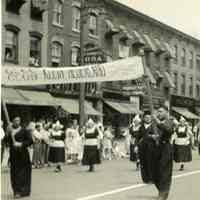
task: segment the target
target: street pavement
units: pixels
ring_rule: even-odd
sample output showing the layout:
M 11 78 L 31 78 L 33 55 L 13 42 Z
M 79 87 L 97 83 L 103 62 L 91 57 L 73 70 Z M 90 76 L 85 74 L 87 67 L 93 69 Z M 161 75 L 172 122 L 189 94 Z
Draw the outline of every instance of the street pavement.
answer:
M 33 169 L 32 178 L 32 192 L 31 197 L 22 199 L 24 200 L 94 200 L 154 200 L 157 196 L 157 191 L 153 185 L 146 185 L 142 183 L 139 171 L 136 171 L 134 163 L 129 162 L 127 158 L 120 159 L 109 161 L 105 161 L 100 165 L 96 167 L 96 172 L 88 173 L 87 168 L 80 165 L 64 165 L 62 173 L 55 173 L 53 167 L 51 167 L 40 169 Z M 185 171 L 182 172 L 178 171 L 179 165 L 175 164 L 173 172 L 174 178 L 173 177 L 172 189 L 170 193 L 169 200 L 200 200 L 200 157 L 195 150 L 193 153 L 193 161 L 187 164 Z M 1 200 L 9 200 L 13 199 L 9 176 L 9 170 L 3 169 L 1 173 L 1 189 L 2 191 Z

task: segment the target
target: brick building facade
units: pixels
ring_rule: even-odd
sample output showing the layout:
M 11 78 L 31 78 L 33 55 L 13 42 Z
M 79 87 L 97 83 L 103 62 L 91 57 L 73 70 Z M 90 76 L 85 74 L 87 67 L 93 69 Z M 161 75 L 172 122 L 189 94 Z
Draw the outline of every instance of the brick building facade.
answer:
M 85 51 L 87 55 L 91 53 L 101 55 L 105 62 L 125 58 L 131 56 L 138 55 L 142 49 L 144 52 L 148 75 L 151 83 L 155 106 L 162 103 L 166 103 L 172 98 L 173 106 L 184 107 L 188 106 L 177 103 L 176 98 L 185 97 L 195 103 L 191 107 L 193 111 L 199 106 L 200 94 L 200 41 L 184 33 L 162 23 L 133 9 L 114 1 L 108 0 L 89 0 L 83 15 L 85 22 L 84 31 Z M 51 67 L 66 66 L 72 66 L 76 67 L 79 63 L 80 35 L 80 0 L 49 0 L 47 1 L 27 0 L 12 1 L 2 0 L 2 61 L 6 64 L 15 64 L 38 67 L 47 66 Z M 135 110 L 147 108 L 147 96 L 144 90 L 142 95 L 137 90 L 142 85 L 141 80 L 136 81 L 120 82 L 109 82 L 101 84 L 86 84 L 86 100 L 92 104 L 96 109 L 108 116 L 113 111 L 122 112 L 123 108 L 125 114 L 132 114 L 129 109 L 134 106 Z M 71 100 L 77 100 L 79 93 L 79 88 L 78 84 L 69 84 L 67 85 L 56 85 L 47 87 L 47 91 L 56 97 L 61 96 Z M 110 116 L 104 120 L 112 120 Z

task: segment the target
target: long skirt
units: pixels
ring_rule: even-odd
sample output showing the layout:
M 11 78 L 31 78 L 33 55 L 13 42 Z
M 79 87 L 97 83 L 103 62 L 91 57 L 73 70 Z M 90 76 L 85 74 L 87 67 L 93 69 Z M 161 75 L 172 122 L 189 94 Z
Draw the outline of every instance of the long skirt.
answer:
M 35 165 L 39 164 L 42 164 L 42 143 L 40 142 L 36 142 L 33 146 L 33 161 L 32 159 L 33 164 L 37 164 Z
M 97 146 L 89 146 L 85 145 L 84 147 L 83 156 L 82 163 L 83 165 L 87 165 L 100 164 L 101 162 L 100 156 L 100 152 Z
M 174 161 L 178 163 L 183 162 L 188 162 L 192 161 L 192 153 L 191 146 L 189 145 L 178 145 L 174 144 Z
M 56 163 L 64 163 L 65 161 L 65 148 L 63 147 L 54 147 L 50 146 L 49 151 L 49 156 L 48 158 L 49 162 Z
M 137 160 L 137 155 L 135 151 L 135 145 L 134 144 L 130 144 L 130 161 L 134 161 L 133 162 Z
M 11 175 L 11 183 L 14 194 L 19 194 L 22 196 L 29 196 L 31 192 L 31 173 L 32 169 L 30 160 L 29 153 L 27 149 L 22 149 L 10 148 L 10 161 L 11 167 L 10 171 Z

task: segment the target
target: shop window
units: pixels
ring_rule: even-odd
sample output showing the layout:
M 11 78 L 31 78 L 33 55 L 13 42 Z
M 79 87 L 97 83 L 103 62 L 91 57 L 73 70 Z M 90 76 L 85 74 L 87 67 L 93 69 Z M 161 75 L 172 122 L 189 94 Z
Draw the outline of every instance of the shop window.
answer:
M 6 0 L 6 10 L 10 12 L 12 12 L 16 14 L 19 14 L 19 11 L 21 7 L 26 1 L 27 0 Z
M 18 32 L 15 31 L 17 30 L 7 29 L 6 30 L 6 34 L 5 51 L 5 61 L 8 62 L 17 63 L 18 61 Z
M 190 51 L 189 58 L 190 69 L 191 68 L 193 68 L 193 64 L 194 56 L 193 51 Z
M 181 95 L 185 95 L 186 85 L 186 78 L 184 74 L 182 74 L 181 77 Z
M 53 15 L 53 24 L 59 25 L 63 25 L 63 4 L 61 0 L 57 0 L 54 2 Z
M 78 66 L 79 65 L 80 51 L 80 47 L 76 46 L 72 46 L 71 53 L 71 64 L 74 66 Z
M 129 51 L 130 49 L 126 42 L 127 41 L 121 40 L 119 42 L 119 58 L 125 58 L 129 57 Z
M 97 35 L 97 15 L 94 13 L 90 13 L 89 20 L 89 34 L 93 35 Z
M 41 38 L 34 36 L 30 36 L 30 50 L 29 65 L 34 67 L 38 67 L 41 66 Z
M 181 60 L 182 64 L 181 62 L 182 66 L 184 66 L 186 65 L 186 52 L 185 48 L 182 48 L 181 55 Z
M 51 53 L 52 59 L 51 58 L 52 62 L 52 66 L 54 67 L 57 67 L 61 65 L 62 59 L 62 44 L 61 44 L 58 42 L 53 42 L 52 45 Z
M 192 97 L 193 97 L 193 77 L 190 77 L 189 82 L 189 96 Z
M 72 29 L 76 31 L 80 31 L 80 8 L 76 6 L 73 6 L 72 9 Z
M 174 58 L 174 63 L 177 64 L 178 62 L 178 46 L 176 45 L 175 44 L 173 48 Z

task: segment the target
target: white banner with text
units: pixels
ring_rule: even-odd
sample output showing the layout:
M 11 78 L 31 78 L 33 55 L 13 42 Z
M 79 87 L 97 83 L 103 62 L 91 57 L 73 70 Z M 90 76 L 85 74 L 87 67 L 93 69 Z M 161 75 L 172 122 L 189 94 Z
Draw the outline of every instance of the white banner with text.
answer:
M 12 66 L 2 65 L 2 84 L 9 86 L 34 85 L 44 85 L 56 84 L 75 83 L 98 82 L 114 81 L 118 81 L 133 80 L 142 77 L 144 73 L 144 70 L 142 62 L 142 57 L 137 56 L 123 59 L 107 63 L 99 64 L 94 64 L 85 66 L 75 67 L 56 67 L 58 68 L 48 67 L 35 68 L 33 67 L 24 67 L 17 65 Z

